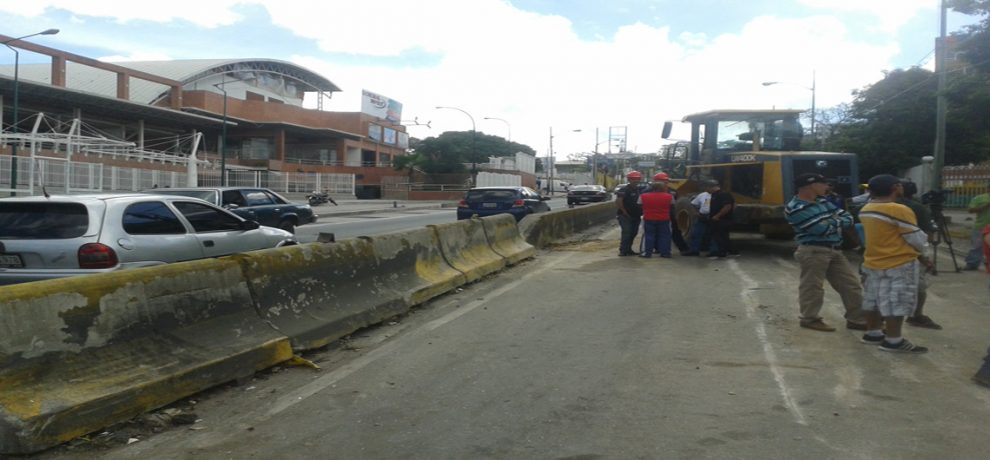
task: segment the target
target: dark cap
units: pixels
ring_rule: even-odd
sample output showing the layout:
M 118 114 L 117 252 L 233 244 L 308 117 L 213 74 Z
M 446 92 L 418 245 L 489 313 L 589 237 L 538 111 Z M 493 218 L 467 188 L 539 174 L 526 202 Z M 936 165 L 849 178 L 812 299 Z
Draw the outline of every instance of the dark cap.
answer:
M 893 194 L 894 187 L 902 182 L 900 178 L 889 174 L 882 174 L 873 177 L 869 180 L 868 185 L 871 194 L 875 196 L 887 196 Z
M 801 188 L 801 187 L 815 183 L 828 183 L 827 179 L 823 175 L 814 173 L 806 173 L 800 175 L 796 178 L 794 182 L 795 188 Z

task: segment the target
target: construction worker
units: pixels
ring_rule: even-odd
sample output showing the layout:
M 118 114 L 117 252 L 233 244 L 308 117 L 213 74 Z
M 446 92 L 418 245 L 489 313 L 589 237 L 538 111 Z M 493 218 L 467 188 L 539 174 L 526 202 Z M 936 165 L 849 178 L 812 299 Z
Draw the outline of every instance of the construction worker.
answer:
M 641 222 L 642 208 L 638 203 L 640 195 L 646 191 L 645 186 L 641 183 L 642 175 L 639 171 L 631 171 L 626 176 L 628 184 L 616 193 L 617 219 L 621 228 L 621 234 L 619 256 L 628 256 L 637 254 L 632 248 L 632 243 L 636 236 Z
M 654 175 L 652 190 L 640 195 L 639 200 L 643 213 L 643 223 L 644 227 L 643 246 L 640 256 L 646 258 L 652 257 L 653 252 L 659 253 L 661 258 L 671 258 L 671 213 L 673 201 L 673 196 L 667 192 L 667 183 L 670 179 L 666 173 L 661 172 Z

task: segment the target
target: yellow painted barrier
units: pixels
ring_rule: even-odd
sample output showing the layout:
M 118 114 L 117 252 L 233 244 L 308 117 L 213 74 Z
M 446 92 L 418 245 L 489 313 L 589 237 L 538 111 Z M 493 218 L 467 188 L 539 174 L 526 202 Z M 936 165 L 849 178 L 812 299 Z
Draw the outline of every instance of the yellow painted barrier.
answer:
M 245 376 L 291 358 L 290 342 L 257 317 L 240 266 L 233 260 L 209 259 L 148 268 L 0 287 L 0 454 L 20 454 L 38 451 L 164 405 L 216 385 Z
M 494 251 L 506 259 L 507 265 L 514 265 L 524 260 L 535 256 L 536 249 L 522 238 L 515 218 L 507 213 L 481 218 L 489 243 Z
M 481 219 L 473 218 L 451 223 L 427 226 L 435 230 L 439 241 L 441 250 L 447 262 L 454 268 L 464 274 L 468 282 L 473 282 L 502 269 L 507 265 L 506 260 L 492 249 L 488 242 Z
M 358 329 L 406 311 L 410 306 L 397 285 L 391 267 L 378 258 L 370 238 L 356 238 L 328 244 L 316 243 L 259 251 L 231 256 L 240 262 L 250 286 L 258 313 L 265 320 L 271 323 L 277 330 L 290 337 L 294 349 L 305 350 L 321 347 Z
M 369 237 L 376 259 L 389 271 L 389 282 L 393 289 L 399 291 L 409 305 L 418 305 L 466 283 L 466 276 L 449 265 L 442 254 L 438 237 L 434 229 L 423 228 Z M 512 220 L 514 225 L 514 218 L 507 216 Z
M 537 247 L 546 247 L 554 243 L 568 238 L 582 231 L 614 221 L 616 214 L 615 204 L 611 202 L 604 202 L 572 208 L 528 215 L 519 224 L 520 231 L 527 243 Z

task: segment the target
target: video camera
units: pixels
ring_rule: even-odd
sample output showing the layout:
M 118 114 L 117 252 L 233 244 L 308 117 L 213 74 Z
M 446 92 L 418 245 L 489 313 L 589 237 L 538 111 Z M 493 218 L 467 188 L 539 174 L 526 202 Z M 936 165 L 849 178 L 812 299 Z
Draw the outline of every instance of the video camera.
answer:
M 939 206 L 939 207 L 945 203 L 946 195 L 953 193 L 953 191 L 948 189 L 941 190 L 931 190 L 921 195 L 922 203 L 934 207 Z

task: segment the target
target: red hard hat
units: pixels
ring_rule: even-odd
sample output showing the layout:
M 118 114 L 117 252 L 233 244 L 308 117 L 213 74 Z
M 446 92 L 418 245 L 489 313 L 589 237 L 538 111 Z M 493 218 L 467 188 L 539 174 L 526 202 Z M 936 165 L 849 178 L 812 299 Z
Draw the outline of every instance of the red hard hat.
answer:
M 626 177 L 629 179 L 642 179 L 642 174 L 639 172 L 634 170 L 634 171 L 629 172 Z
M 664 182 L 669 181 L 669 175 L 664 172 L 660 172 L 656 174 L 655 174 L 653 178 L 654 181 L 659 182 Z

